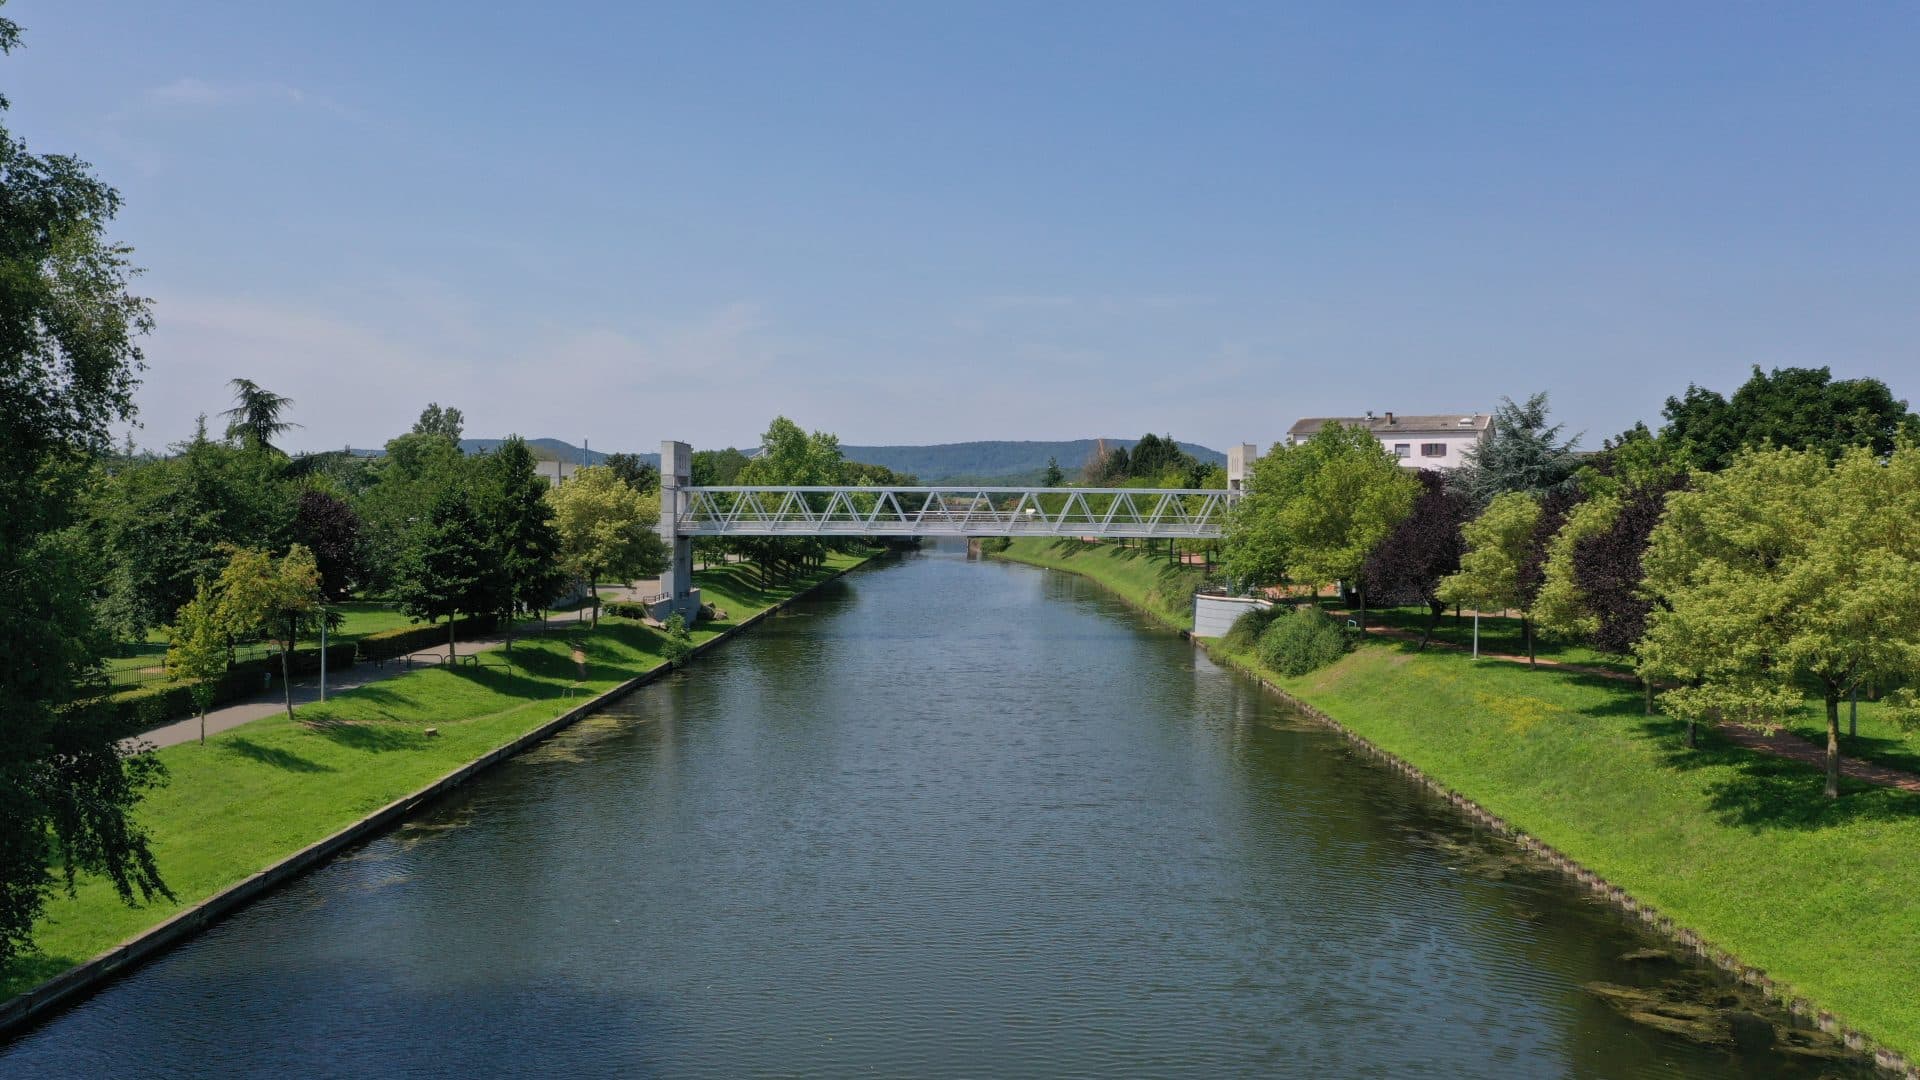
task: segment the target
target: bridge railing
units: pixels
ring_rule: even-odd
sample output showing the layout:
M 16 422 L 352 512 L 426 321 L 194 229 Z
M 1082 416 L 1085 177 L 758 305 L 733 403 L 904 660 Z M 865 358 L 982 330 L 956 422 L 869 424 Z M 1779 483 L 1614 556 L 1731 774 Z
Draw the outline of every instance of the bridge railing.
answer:
M 931 536 L 1053 536 L 1219 538 L 1227 511 L 1239 493 L 1216 489 L 1070 488 L 953 486 L 843 487 L 819 486 L 717 486 L 678 488 L 675 532 L 682 536 L 766 535 Z

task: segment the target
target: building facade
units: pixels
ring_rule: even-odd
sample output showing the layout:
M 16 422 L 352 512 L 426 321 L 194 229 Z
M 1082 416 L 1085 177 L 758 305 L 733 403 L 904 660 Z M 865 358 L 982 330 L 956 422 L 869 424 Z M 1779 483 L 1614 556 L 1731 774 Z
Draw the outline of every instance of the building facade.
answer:
M 1331 423 L 1367 429 L 1403 467 L 1450 470 L 1463 465 L 1465 450 L 1492 437 L 1492 415 L 1459 413 L 1420 415 L 1400 415 L 1388 411 L 1377 416 L 1371 412 L 1363 417 L 1330 417 L 1302 418 L 1292 425 L 1287 434 L 1288 445 L 1299 445 Z

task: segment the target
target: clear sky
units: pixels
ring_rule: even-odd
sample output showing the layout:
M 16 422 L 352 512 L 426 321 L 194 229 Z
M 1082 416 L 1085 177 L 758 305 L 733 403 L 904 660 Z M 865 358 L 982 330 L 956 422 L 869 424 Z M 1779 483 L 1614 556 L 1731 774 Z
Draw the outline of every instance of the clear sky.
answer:
M 533 5 L 386 0 L 291 4 L 233 0 L 12 0 L 27 46 L 0 65 L 13 128 L 37 150 L 85 157 L 127 200 L 114 235 L 135 246 L 157 312 L 138 439 L 159 446 L 227 404 L 226 380 L 241 374 L 296 399 L 294 447 L 373 445 L 406 428 L 428 399 L 464 408 L 469 435 L 551 435 L 610 449 L 749 444 L 776 411 L 855 443 L 1131 435 L 1150 429 L 1214 446 L 1275 439 L 1297 415 L 1486 409 L 1501 395 L 1550 390 L 1557 413 L 1596 444 L 1693 382 L 1730 390 L 1752 365 L 1825 364 L 1920 394 L 1920 7 L 1892 3 L 1402 4 L 687 3 L 555 0 Z

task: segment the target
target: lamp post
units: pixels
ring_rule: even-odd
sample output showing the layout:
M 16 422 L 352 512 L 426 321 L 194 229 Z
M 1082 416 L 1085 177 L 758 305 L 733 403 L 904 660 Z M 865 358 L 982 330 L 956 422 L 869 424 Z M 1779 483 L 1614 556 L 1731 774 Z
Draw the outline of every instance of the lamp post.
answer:
M 328 630 L 328 622 L 326 609 L 323 602 L 320 607 L 320 655 L 319 678 L 319 700 L 325 703 L 326 697 Z

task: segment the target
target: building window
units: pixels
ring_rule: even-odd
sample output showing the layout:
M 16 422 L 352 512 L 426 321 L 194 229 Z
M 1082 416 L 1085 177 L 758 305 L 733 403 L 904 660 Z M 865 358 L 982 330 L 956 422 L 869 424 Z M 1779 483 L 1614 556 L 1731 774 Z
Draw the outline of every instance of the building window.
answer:
M 1422 443 L 1421 448 L 1421 456 L 1428 458 L 1445 457 L 1447 452 L 1447 443 Z
M 1407 443 L 1396 443 L 1394 446 L 1394 454 L 1396 458 L 1405 459 L 1411 457 L 1411 444 Z

